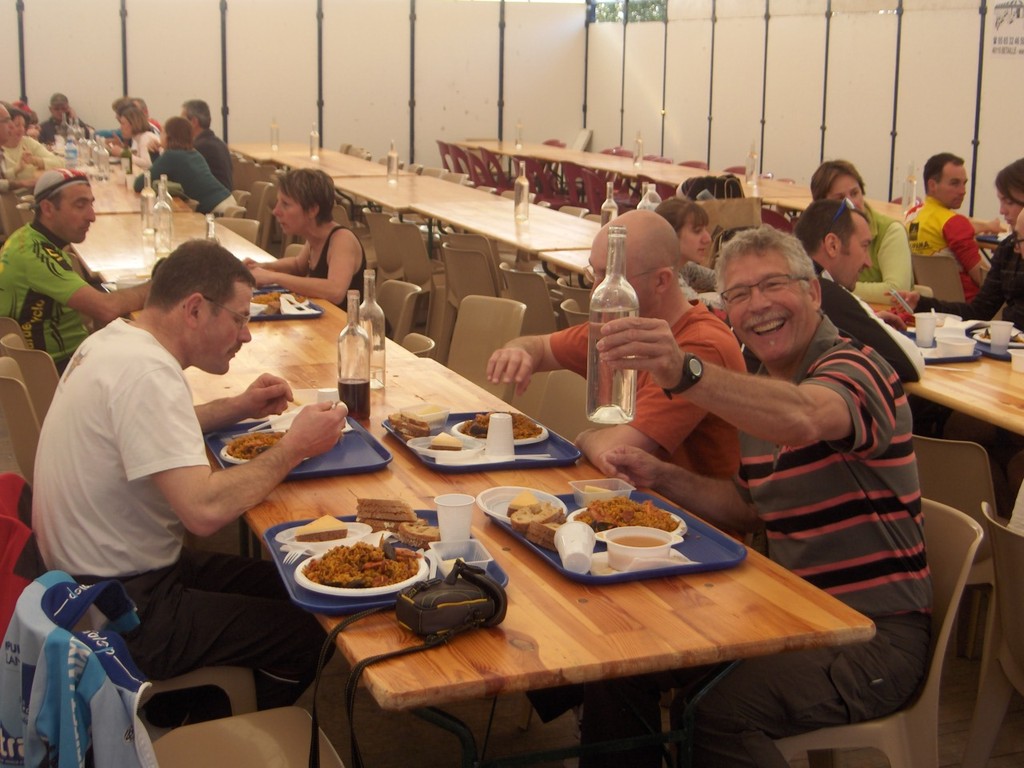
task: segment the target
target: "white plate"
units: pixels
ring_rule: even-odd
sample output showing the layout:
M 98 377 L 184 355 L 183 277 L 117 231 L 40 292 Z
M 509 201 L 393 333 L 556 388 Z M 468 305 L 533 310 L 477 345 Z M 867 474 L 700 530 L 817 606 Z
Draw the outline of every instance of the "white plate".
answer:
M 244 459 L 238 458 L 230 454 L 227 449 L 230 442 L 235 439 L 244 435 L 246 433 L 240 433 L 229 440 L 222 448 L 219 454 L 221 459 L 226 463 L 238 465 L 247 463 L 250 459 Z
M 545 426 L 538 424 L 541 429 L 540 435 L 532 438 L 516 439 L 513 441 L 514 445 L 519 446 L 534 444 L 544 441 L 549 437 L 549 432 Z M 462 426 L 471 422 L 467 420 L 456 424 L 451 427 L 449 431 L 456 436 L 473 437 L 461 431 Z M 475 439 L 483 439 L 481 438 L 472 438 Z
M 295 542 L 296 531 L 301 525 L 281 530 L 275 537 L 275 541 L 286 546 L 306 549 L 315 554 L 322 554 L 332 547 L 350 544 L 363 539 L 363 537 L 372 532 L 372 527 L 364 523 L 344 521 L 347 529 L 346 537 L 342 539 L 333 539 L 328 541 L 312 542 Z
M 988 328 L 983 328 L 977 330 L 970 334 L 975 340 L 986 344 L 990 344 L 990 340 L 984 336 L 988 333 Z M 1020 336 L 1022 335 L 1021 331 L 1014 326 L 1011 333 L 1011 340 L 1007 347 L 1017 349 L 1024 349 L 1024 342 L 1016 342 L 1012 340 L 1015 335 Z
M 325 586 L 312 581 L 306 577 L 304 570 L 311 561 L 318 559 L 317 557 L 311 557 L 301 562 L 294 572 L 296 583 L 303 588 L 316 592 L 329 595 L 348 597 L 369 597 L 395 593 L 414 583 L 427 577 L 429 568 L 426 558 L 419 557 L 419 567 L 415 575 L 401 582 L 383 587 L 361 588 L 345 588 Z
M 462 442 L 464 448 L 459 451 L 430 449 L 430 444 L 434 437 L 420 437 L 408 439 L 407 446 L 419 454 L 437 459 L 441 458 L 452 457 L 460 459 L 469 459 L 478 455 L 483 451 L 485 444 L 481 441 L 457 432 L 454 436 Z
M 560 508 L 564 513 L 568 511 L 566 505 L 555 496 L 538 490 L 523 487 L 507 486 L 500 486 L 484 491 L 476 497 L 477 506 L 487 515 L 505 524 L 510 525 L 508 517 L 508 503 L 523 491 L 528 491 L 534 495 L 539 502 L 546 502 Z
M 677 521 L 677 527 L 670 532 L 681 536 L 685 535 L 687 528 L 685 521 L 676 515 L 666 510 L 661 510 L 670 515 Z M 567 522 L 575 520 L 580 514 L 586 511 L 586 507 L 574 511 L 567 516 Z M 596 539 L 603 542 L 606 541 L 605 536 L 605 531 L 596 532 Z

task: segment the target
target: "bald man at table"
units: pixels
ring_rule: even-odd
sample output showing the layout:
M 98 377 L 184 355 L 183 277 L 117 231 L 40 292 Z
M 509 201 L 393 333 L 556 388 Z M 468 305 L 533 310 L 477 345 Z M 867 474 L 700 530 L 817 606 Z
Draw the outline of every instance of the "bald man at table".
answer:
M 282 412 L 293 397 L 288 383 L 266 372 L 241 393 L 196 406 L 183 370 L 192 366 L 212 374 L 225 374 L 235 353 L 252 338 L 247 324 L 254 281 L 248 269 L 223 247 L 209 240 L 191 240 L 178 247 L 157 269 L 147 304 L 132 323 L 120 318 L 82 343 L 61 380 L 41 432 L 36 463 L 32 523 L 47 567 L 68 572 L 85 585 L 113 577 L 121 581 L 137 607 L 142 625 L 125 636 L 133 659 L 148 677 L 164 679 L 207 666 L 245 666 L 255 671 L 257 700 L 260 709 L 292 704 L 312 680 L 324 633 L 313 616 L 292 605 L 272 562 L 184 547 L 185 531 L 205 537 L 231 523 L 266 497 L 304 458 L 320 455 L 337 443 L 346 424 L 346 408 L 320 404 L 305 407 L 279 442 L 243 465 L 212 471 L 202 435 L 245 420 Z M 168 714 L 159 725 L 178 724 Z
M 669 325 L 681 350 L 696 352 L 709 363 L 738 371 L 746 370 L 739 345 L 729 328 L 700 302 L 688 302 L 677 278 L 680 245 L 672 227 L 664 218 L 651 211 L 630 211 L 608 224 L 626 227 L 626 277 L 638 295 L 640 316 L 663 320 Z M 669 401 L 648 373 L 638 375 L 636 417 L 630 424 L 583 431 L 575 441 L 587 458 L 607 476 L 615 472 L 603 457 L 616 446 L 630 445 L 708 477 L 731 477 L 738 465 L 738 439 L 736 430 L 718 417 L 680 397 Z M 495 383 L 515 381 L 517 395 L 526 391 L 533 373 L 566 368 L 586 377 L 589 325 L 581 324 L 544 336 L 517 337 L 491 355 L 487 369 L 488 378 Z M 608 226 L 599 232 L 592 245 L 589 264 L 597 283 L 604 277 L 607 262 Z

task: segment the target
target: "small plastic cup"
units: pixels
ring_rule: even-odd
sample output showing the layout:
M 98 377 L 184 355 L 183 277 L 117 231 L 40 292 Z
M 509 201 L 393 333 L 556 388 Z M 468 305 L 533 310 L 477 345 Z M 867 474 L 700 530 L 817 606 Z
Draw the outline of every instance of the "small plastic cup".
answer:
M 554 543 L 564 569 L 570 572 L 578 574 L 584 574 L 590 571 L 596 539 L 595 533 L 591 527 L 585 523 L 576 521 L 570 521 L 560 526 L 554 536 Z
M 917 346 L 925 348 L 929 348 L 933 345 L 937 323 L 937 318 L 935 314 L 930 312 L 920 312 L 914 314 L 915 320 L 915 338 Z
M 1011 358 L 1012 371 L 1015 373 L 1024 373 L 1024 349 L 1014 349 L 1009 351 Z
M 464 541 L 471 538 L 471 529 L 472 511 L 475 500 L 472 495 L 457 494 L 446 494 L 435 497 L 434 501 L 437 511 L 438 523 L 441 541 Z
M 491 413 L 489 420 L 485 452 L 487 456 L 500 458 L 514 456 L 514 446 L 511 415 L 507 413 Z
M 990 341 L 989 341 L 991 352 L 998 354 L 1004 354 L 1008 351 L 1008 347 L 1013 329 L 1013 323 L 1008 321 L 991 321 L 989 329 Z

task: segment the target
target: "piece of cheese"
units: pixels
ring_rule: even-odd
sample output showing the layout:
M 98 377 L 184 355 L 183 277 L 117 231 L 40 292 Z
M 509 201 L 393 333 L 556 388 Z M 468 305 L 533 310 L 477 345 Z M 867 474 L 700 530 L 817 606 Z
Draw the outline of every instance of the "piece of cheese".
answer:
M 429 447 L 435 450 L 462 450 L 463 444 L 458 438 L 446 433 L 440 433 L 431 440 Z
M 509 512 L 528 506 L 539 503 L 535 495 L 528 490 L 523 490 L 518 494 L 509 502 L 508 507 Z
M 608 489 L 590 485 L 585 485 L 583 491 L 585 493 L 604 493 L 608 492 Z
M 345 537 L 347 533 L 347 527 L 345 523 L 329 515 L 324 515 L 309 523 L 295 529 L 294 537 L 296 541 L 319 541 Z

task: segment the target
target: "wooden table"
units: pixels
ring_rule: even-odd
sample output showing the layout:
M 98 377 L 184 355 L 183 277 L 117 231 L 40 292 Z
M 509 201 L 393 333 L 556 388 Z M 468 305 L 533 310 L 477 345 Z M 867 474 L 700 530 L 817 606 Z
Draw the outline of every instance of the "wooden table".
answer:
M 87 270 L 105 282 L 115 283 L 119 278 L 142 276 L 148 277 L 152 264 L 147 266 L 144 259 L 140 218 L 137 213 L 100 216 L 90 226 L 85 241 L 75 246 Z M 240 259 L 250 258 L 256 261 L 265 262 L 273 261 L 274 257 L 254 244 L 232 231 L 217 224 L 218 241 Z M 173 219 L 173 243 L 175 247 L 188 239 L 204 238 L 206 234 L 206 221 L 204 215 L 189 211 L 182 213 L 175 213 Z
M 509 575 L 507 620 L 499 627 L 466 634 L 444 647 L 369 667 L 363 680 L 382 709 L 402 710 L 573 682 L 589 681 L 806 648 L 863 641 L 873 636 L 873 625 L 868 619 L 752 551 L 742 565 L 729 570 L 594 588 L 565 579 L 477 509 L 472 530 Z M 395 456 L 388 468 L 371 474 L 286 482 L 246 516 L 257 533 L 276 523 L 326 514 L 353 514 L 358 496 L 401 498 L 419 509 L 431 509 L 434 495 L 455 491 L 474 495 L 496 485 L 523 485 L 553 493 L 569 492 L 568 481 L 599 476 L 586 462 L 574 467 L 445 474 L 431 472 L 382 429 L 381 419 L 399 407 L 429 400 L 463 410 L 501 407 L 501 402 L 432 360 L 418 359 L 389 342 L 386 390 L 372 392 L 370 430 Z M 341 310 L 328 306 L 320 319 L 252 324 L 253 340 L 237 354 L 230 373 L 221 378 L 190 369 L 188 376 L 198 401 L 239 391 L 262 371 L 276 372 L 297 387 L 334 386 L 334 341 L 344 322 Z M 338 636 L 338 646 L 350 662 L 414 643 L 387 612 L 364 620 Z M 320 616 L 324 628 L 331 628 L 339 619 Z
M 124 175 L 119 166 L 114 165 L 111 169 L 111 177 L 106 181 L 98 181 L 93 178 L 90 185 L 95 200 L 93 206 L 96 215 L 123 214 L 135 213 L 137 217 L 140 212 L 140 195 L 127 186 Z M 172 207 L 175 212 L 186 212 L 191 210 L 184 200 L 172 197 Z
M 973 417 L 1024 436 L 1024 374 L 1013 373 L 1011 363 L 982 356 L 977 362 L 926 366 L 921 381 L 903 384 L 908 393 L 922 397 Z
M 456 203 L 472 203 L 480 200 L 482 196 L 495 197 L 489 193 L 465 185 L 442 180 L 436 177 L 411 174 L 399 177 L 396 184 L 389 183 L 385 176 L 347 176 L 334 178 L 336 188 L 344 194 L 369 200 L 384 208 L 399 212 L 413 211 L 417 205 L 433 202 Z
M 589 265 L 590 250 L 546 250 L 538 252 L 539 259 L 554 268 L 555 272 L 565 272 L 577 274 L 582 274 Z
M 310 160 L 308 144 L 294 143 L 281 144 L 276 152 L 271 150 L 269 144 L 259 143 L 230 144 L 231 149 L 258 162 L 268 162 L 293 168 L 309 168 L 322 170 L 332 177 L 368 176 L 373 177 L 386 177 L 386 166 L 381 164 L 326 148 L 319 149 L 319 161 Z M 399 175 L 412 175 L 401 170 Z

